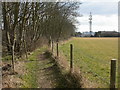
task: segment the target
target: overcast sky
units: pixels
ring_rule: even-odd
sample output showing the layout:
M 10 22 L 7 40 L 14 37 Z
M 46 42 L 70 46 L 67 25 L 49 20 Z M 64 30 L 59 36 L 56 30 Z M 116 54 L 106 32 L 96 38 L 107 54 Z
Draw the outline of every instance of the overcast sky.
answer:
M 89 17 L 89 13 L 92 12 L 93 17 L 92 24 L 93 22 L 92 27 L 92 31 L 96 32 L 97 31 L 114 31 L 112 30 L 118 31 L 118 1 L 120 0 L 81 0 L 82 2 L 81 7 L 80 5 L 79 13 L 83 15 L 83 17 L 78 17 L 77 19 L 80 23 L 80 25 L 77 25 L 77 29 L 78 27 L 77 31 L 83 32 L 85 31 L 89 31 L 89 23 L 88 19 Z

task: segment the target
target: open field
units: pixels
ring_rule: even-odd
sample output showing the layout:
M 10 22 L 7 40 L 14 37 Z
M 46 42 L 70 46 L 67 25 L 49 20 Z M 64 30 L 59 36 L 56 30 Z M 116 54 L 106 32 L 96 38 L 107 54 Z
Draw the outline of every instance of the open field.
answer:
M 81 76 L 83 76 L 89 80 L 90 81 L 98 84 L 99 85 L 95 87 L 102 87 L 100 88 L 104 87 L 106 87 L 104 88 L 109 87 L 110 81 L 110 60 L 116 58 L 114 59 L 118 59 L 118 38 L 73 38 L 71 39 L 67 42 L 64 44 L 60 45 L 60 47 L 59 47 L 62 53 L 67 57 L 68 61 L 70 60 L 69 55 L 70 49 L 69 51 L 70 44 L 73 44 L 74 48 L 74 65 L 77 67 L 79 67 L 83 75 Z

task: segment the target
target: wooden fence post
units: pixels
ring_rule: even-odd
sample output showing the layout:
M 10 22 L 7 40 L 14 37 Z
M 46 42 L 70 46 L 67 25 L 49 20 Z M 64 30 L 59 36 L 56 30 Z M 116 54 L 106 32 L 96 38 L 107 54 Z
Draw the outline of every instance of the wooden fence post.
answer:
M 70 72 L 74 71 L 73 70 L 73 46 L 74 45 L 70 44 Z
M 59 56 L 58 45 L 58 41 L 57 44 L 57 58 Z
M 116 59 L 112 59 L 111 61 L 111 65 L 110 76 L 110 88 L 115 88 L 116 80 Z

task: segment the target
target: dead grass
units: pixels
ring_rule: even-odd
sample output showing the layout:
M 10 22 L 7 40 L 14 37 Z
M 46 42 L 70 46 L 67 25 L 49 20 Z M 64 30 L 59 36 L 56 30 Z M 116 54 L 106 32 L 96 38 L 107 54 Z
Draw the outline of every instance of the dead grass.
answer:
M 98 40 L 103 39 L 111 39 L 109 40 L 114 39 L 118 39 L 118 37 L 74 37 L 70 39 L 79 39 L 77 38 L 86 39 L 100 39 Z
M 22 77 L 25 73 L 26 71 L 24 67 L 24 62 L 22 61 L 17 61 L 15 64 L 15 70 L 16 74 L 13 75 L 11 72 L 11 70 L 9 71 L 2 71 L 2 88 L 20 88 L 24 82 L 22 81 Z M 3 66 L 7 64 L 3 62 L 2 64 Z M 16 71 L 17 71 L 17 72 L 16 73 Z
M 68 71 L 66 67 L 64 67 L 65 64 L 65 66 L 69 65 L 66 63 L 62 63 L 61 60 L 56 57 L 52 56 L 52 53 L 48 51 L 47 50 L 44 54 L 47 59 L 45 59 L 39 62 L 43 62 L 39 64 L 43 67 L 40 67 L 44 69 L 42 69 L 42 73 L 38 74 L 41 75 L 46 74 L 47 72 L 47 77 L 45 75 L 43 76 L 39 76 L 40 78 L 44 78 L 44 81 L 42 80 L 39 81 L 39 82 L 42 86 L 40 87 L 45 88 L 45 86 L 47 87 L 60 88 L 81 88 L 81 84 L 80 81 L 81 81 L 80 79 L 75 77 L 76 76 L 72 74 L 69 72 L 69 68 Z M 45 79 L 48 78 L 50 80 L 47 80 Z M 44 63 L 44 66 L 41 64 Z M 46 83 L 44 83 L 45 81 L 46 81 Z M 49 83 L 52 82 L 52 84 Z M 43 55 L 42 56 L 43 58 Z M 49 63 L 46 63 L 47 62 Z
M 91 82 L 87 79 L 85 77 L 82 76 L 82 73 L 78 67 L 74 67 L 73 72 L 72 73 L 70 73 L 70 65 L 69 65 L 69 62 L 68 62 L 67 57 L 64 56 L 64 54 L 61 51 L 59 56 L 59 58 L 58 57 L 56 61 L 58 63 L 59 67 L 61 67 L 62 70 L 65 72 L 68 73 L 68 77 L 73 78 L 74 82 L 76 82 L 76 84 L 78 84 L 81 88 L 93 88 L 93 87 L 98 87 L 98 85 L 96 83 Z M 55 52 L 54 52 L 55 53 Z M 76 81 L 77 81 L 77 82 Z

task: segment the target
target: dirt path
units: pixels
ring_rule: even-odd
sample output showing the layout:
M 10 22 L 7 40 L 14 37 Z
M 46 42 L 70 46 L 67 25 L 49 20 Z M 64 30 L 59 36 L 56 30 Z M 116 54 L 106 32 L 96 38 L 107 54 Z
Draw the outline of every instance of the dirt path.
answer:
M 48 51 L 44 51 L 46 52 L 38 53 L 36 56 L 38 57 L 34 60 L 20 61 L 19 61 L 15 63 L 17 74 L 15 75 L 10 75 L 9 73 L 4 75 L 3 78 L 4 82 L 3 80 L 3 88 L 20 88 L 26 86 L 24 87 L 31 88 L 76 88 L 78 87 L 76 83 L 77 80 L 73 80 L 68 74 L 62 72 L 61 69 L 56 62 L 51 56 L 52 54 Z M 37 85 L 34 84 L 38 83 L 37 84 Z M 28 75 L 33 75 L 31 76 Z M 36 79 L 33 78 L 35 77 Z M 33 64 L 34 63 L 36 64 Z M 29 67 L 26 67 L 27 66 Z M 29 69 L 30 68 L 32 69 Z
M 52 57 L 51 59 L 50 53 L 46 52 L 44 52 L 44 53 L 39 55 L 39 57 L 38 57 L 40 61 L 38 62 L 39 68 L 39 70 L 38 79 L 39 77 L 38 82 L 38 86 L 41 88 L 64 88 L 69 87 L 70 83 L 68 86 L 68 81 L 66 80 L 64 76 L 61 72 L 59 67 L 57 65 L 54 59 Z
M 40 54 L 39 57 L 38 57 L 40 61 L 38 62 L 39 68 L 38 81 L 38 86 L 41 88 L 51 88 L 55 86 L 53 85 L 55 80 L 54 79 L 52 73 L 53 72 L 54 74 L 53 69 L 56 69 L 53 67 L 55 67 L 53 62 L 50 62 L 49 58 L 46 58 L 44 54 Z
M 51 56 L 49 52 L 44 52 L 44 53 L 39 55 L 39 57 L 38 57 L 40 61 L 39 61 L 38 65 L 39 63 L 39 71 L 40 69 L 38 76 L 39 80 L 38 78 L 38 86 L 41 88 L 77 88 L 80 86 L 77 86 L 77 82 L 75 81 L 69 76 L 65 73 L 62 72 L 60 68 L 57 64 L 56 62 Z

